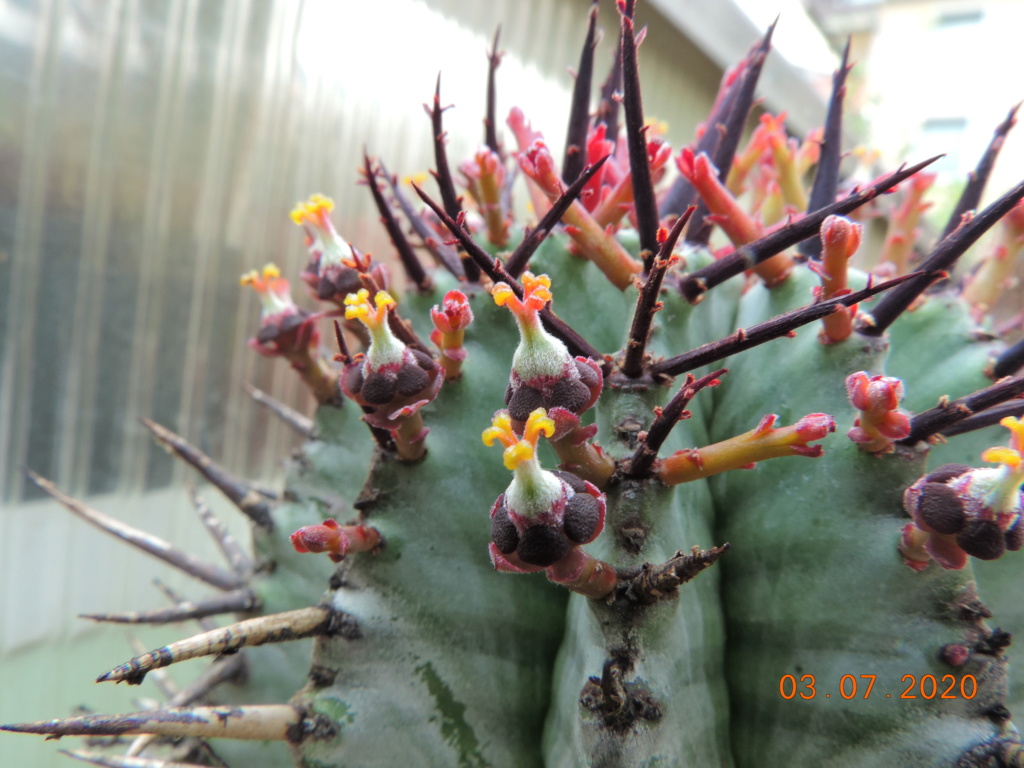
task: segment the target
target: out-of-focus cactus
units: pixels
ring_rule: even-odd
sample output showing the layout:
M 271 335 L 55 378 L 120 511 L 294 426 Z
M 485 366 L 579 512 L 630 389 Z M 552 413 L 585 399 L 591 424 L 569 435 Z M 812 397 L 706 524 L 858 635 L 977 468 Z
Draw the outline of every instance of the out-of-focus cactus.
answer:
M 92 617 L 118 621 L 166 621 L 238 612 L 241 620 L 136 657 L 99 678 L 136 684 L 153 671 L 200 655 L 218 656 L 198 684 L 155 711 L 4 726 L 10 730 L 62 735 L 140 736 L 127 749 L 75 755 L 111 766 L 168 766 L 138 754 L 171 754 L 191 765 L 279 765 L 283 756 L 260 743 L 276 739 L 302 766 L 1020 766 L 1024 748 L 1010 717 L 1021 697 L 1004 653 L 1019 611 L 1020 563 L 989 562 L 976 580 L 971 558 L 992 561 L 1024 545 L 1021 349 L 994 336 L 986 312 L 1015 269 L 1023 183 L 982 211 L 971 213 L 1012 116 L 999 128 L 944 236 L 919 265 L 907 259 L 928 182 L 919 164 L 842 193 L 839 138 L 847 64 L 839 69 L 824 129 L 802 144 L 787 137 L 781 117 L 765 115 L 745 148 L 739 147 L 771 33 L 724 79 L 716 105 L 694 144 L 678 150 L 676 180 L 660 186 L 672 150 L 643 123 L 632 3 L 620 1 L 620 57 L 604 93 L 621 80 L 623 127 L 613 97 L 589 114 L 594 14 L 578 74 L 566 158 L 561 169 L 520 110 L 508 118 L 519 152 L 499 146 L 491 112 L 486 145 L 461 167 L 469 192 L 459 199 L 445 156 L 439 92 L 430 111 L 441 202 L 416 188 L 427 207 L 418 214 L 402 188 L 368 157 L 363 172 L 410 281 L 408 293 L 396 303 L 385 270 L 342 239 L 330 223 L 331 201 L 316 194 L 292 213 L 306 231 L 311 260 L 302 276 L 325 307 L 320 315 L 298 310 L 273 267 L 243 278 L 263 294 L 266 307 L 254 348 L 289 359 L 321 403 L 314 422 L 276 406 L 310 440 L 292 465 L 287 492 L 276 503 L 227 473 L 179 436 L 151 424 L 155 437 L 228 495 L 253 522 L 254 553 L 246 553 L 204 512 L 231 568 L 205 563 L 88 509 L 36 475 L 32 479 L 75 513 L 162 557 L 225 593 L 156 613 Z M 844 216 L 905 181 L 878 273 L 897 276 L 887 282 L 847 266 L 862 246 L 860 226 Z M 527 230 L 512 225 L 507 196 L 515 162 L 531 184 L 538 222 Z M 1002 219 L 1004 240 L 960 290 L 955 260 Z M 437 265 L 426 270 L 394 209 L 403 210 Z M 320 349 L 326 318 L 340 316 L 334 367 Z M 248 666 L 246 688 L 216 687 Z M 284 641 L 314 637 L 312 659 Z M 715 225 L 733 246 L 708 246 Z M 991 623 L 990 599 L 1010 612 Z

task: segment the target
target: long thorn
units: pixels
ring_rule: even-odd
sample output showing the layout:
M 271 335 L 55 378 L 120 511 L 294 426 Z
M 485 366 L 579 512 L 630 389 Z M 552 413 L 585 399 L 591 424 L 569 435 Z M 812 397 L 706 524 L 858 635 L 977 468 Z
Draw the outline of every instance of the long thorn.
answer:
M 216 487 L 256 525 L 269 531 L 274 529 L 274 525 L 270 515 L 270 508 L 265 499 L 256 491 L 252 485 L 234 476 L 197 448 L 178 435 L 151 420 L 143 418 L 141 422 L 164 448 L 194 468 Z
M 865 335 L 879 336 L 937 279 L 950 271 L 960 256 L 1024 197 L 1024 182 L 1021 182 L 997 200 L 954 231 L 939 243 L 919 268 L 920 274 L 914 281 L 909 281 L 883 298 L 870 314 L 870 318 L 862 318 L 861 330 Z
M 120 715 L 94 715 L 35 722 L 1 725 L 0 730 L 24 733 L 47 734 L 55 737 L 70 736 L 117 736 L 146 733 L 178 737 L 222 738 L 289 741 L 300 741 L 304 733 L 313 731 L 303 713 L 290 705 L 253 705 L 240 707 L 230 706 L 173 708 Z
M 456 220 L 452 220 L 426 193 L 414 184 L 414 189 L 424 202 L 434 211 L 449 230 L 459 241 L 470 256 L 493 282 L 503 281 L 509 285 L 518 298 L 522 298 L 523 290 L 518 281 L 503 268 L 498 260 L 483 250 L 459 224 Z M 564 342 L 573 355 L 587 357 L 600 361 L 604 358 L 597 350 L 547 308 L 539 313 L 547 330 Z
M 192 603 L 189 600 L 159 579 L 153 579 L 153 585 L 164 594 L 167 599 L 175 606 Z M 219 627 L 210 617 L 196 617 L 195 620 L 203 631 L 213 631 Z
M 638 479 L 650 476 L 652 467 L 657 457 L 658 452 L 674 426 L 684 417 L 686 407 L 695 395 L 706 387 L 717 385 L 721 376 L 728 372 L 727 369 L 720 369 L 695 380 L 692 376 L 688 376 L 686 382 L 664 408 L 658 410 L 654 421 L 629 462 L 627 476 Z
M 246 657 L 242 652 L 215 660 L 185 687 L 179 690 L 169 698 L 167 707 L 181 707 L 188 706 L 205 699 L 215 687 L 225 682 L 243 683 L 247 677 L 249 668 Z M 137 736 L 125 753 L 129 757 L 139 755 L 158 737 L 151 734 Z M 153 675 L 162 670 L 154 670 Z
M 220 684 L 233 681 L 238 682 L 242 681 L 249 675 L 249 665 L 245 653 L 238 653 L 215 660 L 187 685 L 180 690 L 170 701 L 170 706 L 186 706 L 205 698 Z
M 754 104 L 756 88 L 771 46 L 772 39 L 778 18 L 769 27 L 762 39 L 753 48 L 748 56 L 739 80 L 732 93 L 723 105 L 724 120 L 721 125 L 710 121 L 702 139 L 698 144 L 696 152 L 705 151 L 719 170 L 719 179 L 725 185 L 751 110 Z M 687 232 L 686 241 L 698 246 L 707 246 L 714 226 L 707 218 L 708 210 L 702 198 L 697 196 L 698 207 L 693 224 Z M 708 133 L 714 134 L 705 145 Z
M 194 602 L 185 602 L 170 608 L 161 609 L 150 611 L 101 614 L 80 614 L 80 618 L 101 622 L 143 624 L 160 624 L 201 618 L 228 613 L 248 612 L 259 608 L 259 600 L 248 587 Z
M 994 364 L 992 373 L 993 378 L 997 379 L 1017 373 L 1024 364 L 1024 339 L 1022 339 L 999 354 Z
M 517 278 L 522 274 L 534 252 L 559 222 L 564 214 L 579 196 L 585 186 L 611 156 L 607 155 L 592 164 L 586 166 L 577 176 L 575 180 L 556 200 L 538 223 L 521 242 L 507 259 L 505 266 L 507 273 Z
M 817 235 L 824 219 L 833 214 L 844 215 L 856 209 L 889 190 L 901 182 L 937 160 L 940 155 L 909 167 L 904 167 L 864 189 L 852 193 L 844 199 L 826 207 L 810 213 L 754 242 L 737 249 L 706 267 L 684 276 L 680 282 L 680 289 L 683 296 L 692 303 L 698 302 L 709 289 L 745 271 L 807 238 Z
M 619 95 L 622 85 L 622 42 L 621 35 L 619 35 L 615 56 L 607 76 L 601 87 L 600 94 L 600 101 L 594 119 L 594 124 L 603 123 L 606 127 L 606 138 L 612 142 L 614 146 L 617 142 L 619 124 L 618 115 L 620 107 L 620 99 Z
M 135 528 L 88 506 L 76 499 L 63 493 L 49 480 L 26 468 L 24 472 L 29 480 L 71 512 L 90 524 L 163 561 L 187 574 L 221 590 L 233 590 L 243 586 L 243 581 L 238 575 L 179 549 L 162 539 Z
M 627 582 L 624 591 L 615 598 L 641 604 L 649 605 L 672 596 L 681 584 L 691 580 L 701 572 L 715 563 L 730 547 L 729 542 L 709 550 L 701 550 L 695 545 L 689 553 L 678 551 L 668 562 L 655 566 L 646 563 L 641 572 Z
M 1011 109 L 1003 122 L 995 129 L 993 137 L 975 169 L 969 173 L 967 183 L 938 240 L 943 240 L 959 226 L 965 213 L 977 209 L 997 158 L 1005 142 L 1006 136 L 1016 123 L 1017 113 L 1021 105 L 1019 103 Z
M 209 768 L 199 764 L 153 758 L 146 758 L 129 755 L 108 755 L 100 753 L 87 752 L 78 750 L 60 750 L 61 754 L 78 760 L 107 768 Z
M 946 430 L 955 424 L 994 406 L 1019 397 L 1024 393 L 1024 376 L 1003 379 L 988 387 L 952 401 L 944 400 L 938 406 L 918 414 L 911 419 L 911 429 L 909 434 L 898 442 L 908 446 L 912 446 Z
M 370 157 L 364 152 L 364 165 L 362 169 L 363 178 L 369 188 L 380 217 L 380 221 L 384 226 L 398 255 L 405 272 L 410 282 L 423 292 L 431 291 L 433 283 L 413 249 L 377 183 L 377 173 L 372 164 Z
M 939 434 L 946 438 L 974 431 L 999 424 L 1002 419 L 1010 416 L 1018 418 L 1024 415 L 1024 399 L 1017 398 L 1008 402 L 1002 403 L 970 416 L 952 425 L 941 430 Z
M 485 124 L 485 143 L 494 153 L 503 158 L 500 144 L 497 137 L 496 106 L 496 71 L 501 62 L 502 54 L 498 49 L 501 30 L 500 24 L 496 29 L 493 39 L 491 49 L 488 53 L 488 75 L 487 80 Z
M 440 99 L 440 87 L 441 77 L 440 72 L 437 77 L 434 96 L 431 107 L 428 111 L 431 119 L 436 170 L 433 174 L 437 182 L 446 214 L 454 220 L 461 210 L 461 200 L 457 195 L 450 169 L 445 148 L 446 136 L 443 126 L 443 110 Z M 466 279 L 470 282 L 478 282 L 480 275 L 479 267 L 472 260 L 462 259 Z
M 674 223 L 666 238 L 661 244 L 658 255 L 653 264 L 647 279 L 639 293 L 633 317 L 625 354 L 621 368 L 623 374 L 631 378 L 638 378 L 643 372 L 643 363 L 648 340 L 655 313 L 662 307 L 658 299 L 665 274 L 673 262 L 672 252 L 684 228 L 693 214 L 696 206 L 690 206 Z
M 571 184 L 579 177 L 586 163 L 587 149 L 587 136 L 589 125 L 589 109 L 594 63 L 594 52 L 596 41 L 596 26 L 598 11 L 598 3 L 594 0 L 591 6 L 587 31 L 573 88 L 562 170 L 562 179 L 567 184 Z
M 676 376 L 725 358 L 731 355 L 786 335 L 795 329 L 824 317 L 844 306 L 850 306 L 903 283 L 920 273 L 913 273 L 886 282 L 871 286 L 856 292 L 799 308 L 762 323 L 738 331 L 727 338 L 707 344 L 680 355 L 657 362 L 650 366 L 651 375 L 661 375 Z
M 848 64 L 851 42 L 852 38 L 848 38 L 839 67 L 833 75 L 833 87 L 827 111 L 819 159 L 808 203 L 808 211 L 824 207 L 834 201 L 838 190 L 840 165 L 842 157 L 842 129 L 843 105 L 846 93 L 846 79 L 853 66 Z M 800 244 L 799 251 L 803 256 L 814 259 L 821 259 L 822 245 L 820 238 L 809 238 Z
M 351 637 L 358 637 L 359 630 L 353 619 L 346 614 L 323 607 L 311 607 L 250 619 L 171 644 L 134 658 L 98 677 L 97 682 L 125 682 L 139 685 L 150 670 L 202 656 L 229 653 L 244 647 L 296 640 L 317 635 L 341 635 Z
M 165 700 L 171 700 L 176 694 L 180 693 L 180 689 L 174 680 L 172 680 L 165 670 L 154 670 L 151 680 Z M 146 652 L 146 647 L 137 636 L 133 635 L 129 637 L 129 643 L 133 651 L 137 654 Z
M 623 104 L 626 122 L 626 134 L 637 226 L 645 271 L 650 271 L 658 246 L 657 239 L 658 213 L 649 161 L 639 78 L 637 51 L 633 13 L 635 4 L 630 0 L 618 5 L 621 18 L 621 40 L 623 83 Z
M 459 279 L 465 279 L 464 270 L 457 252 L 448 246 L 438 241 L 435 235 L 428 224 L 413 208 L 409 200 L 401 190 L 397 182 L 397 178 L 388 172 L 382 161 L 378 160 L 378 166 L 389 185 L 393 196 L 398 203 L 408 221 L 436 262 L 445 268 L 454 276 Z
M 233 571 L 243 579 L 247 579 L 252 573 L 254 569 L 254 564 L 252 560 L 235 538 L 199 495 L 193 483 L 187 483 L 186 488 L 194 508 L 201 521 L 229 563 Z

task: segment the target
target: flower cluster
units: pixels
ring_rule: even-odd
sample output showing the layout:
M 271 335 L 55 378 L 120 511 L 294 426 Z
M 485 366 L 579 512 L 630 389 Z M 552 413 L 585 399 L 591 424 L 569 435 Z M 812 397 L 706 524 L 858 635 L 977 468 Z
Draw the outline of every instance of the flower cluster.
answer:
M 504 445 L 504 464 L 516 474 L 509 486 L 495 501 L 490 512 L 492 541 L 489 546 L 492 562 L 497 570 L 513 573 L 545 571 L 551 580 L 592 597 L 602 597 L 610 592 L 616 581 L 614 571 L 607 565 L 590 557 L 578 547 L 594 540 L 603 531 L 606 507 L 605 497 L 594 485 L 568 473 L 543 470 L 536 456 L 537 443 L 541 435 L 549 437 L 555 433 L 555 423 L 540 407 L 528 416 L 521 439 L 514 430 L 509 412 L 504 410 L 496 413 L 489 428 L 482 433 L 483 442 L 489 446 L 498 441 Z
M 558 439 L 579 426 L 579 416 L 596 402 L 603 385 L 602 369 L 593 361 L 586 358 L 573 358 L 564 343 L 544 330 L 539 313 L 551 299 L 551 281 L 547 275 L 535 276 L 528 272 L 523 275 L 523 298 L 519 299 L 509 285 L 500 281 L 492 288 L 492 296 L 498 305 L 507 307 L 514 315 L 519 327 L 521 341 L 514 354 L 509 384 L 505 394 L 505 400 L 516 432 L 521 434 L 529 414 L 538 408 L 544 408 L 556 424 L 554 439 Z
M 425 450 L 422 442 L 428 431 L 423 425 L 418 409 L 435 399 L 443 380 L 440 367 L 429 355 L 406 345 L 393 334 L 388 322 L 388 314 L 396 302 L 386 291 L 378 291 L 371 302 L 368 290 L 362 289 L 345 297 L 346 318 L 360 321 L 369 331 L 370 345 L 365 354 L 356 355 L 344 368 L 341 379 L 344 394 L 363 407 L 366 421 L 372 425 L 390 431 L 395 438 L 400 455 L 409 461 L 421 458 Z
M 999 464 L 994 468 L 975 469 L 965 465 L 953 464 L 944 465 L 915 482 L 904 494 L 904 507 L 914 521 L 903 527 L 900 549 L 907 566 L 922 571 L 933 559 L 946 569 L 963 569 L 969 555 L 984 560 L 998 559 L 1007 551 L 1017 551 L 1024 545 L 1024 523 L 1022 517 L 1024 502 L 1021 486 L 1024 481 L 1024 421 L 1008 416 L 999 423 L 1011 430 L 1011 446 L 987 449 L 981 456 L 984 461 Z
M 388 288 L 389 276 L 385 267 L 372 261 L 369 256 L 361 255 L 337 233 L 330 218 L 334 205 L 333 200 L 321 194 L 313 194 L 307 201 L 297 203 L 291 214 L 292 220 L 304 229 L 310 259 L 302 276 L 314 298 L 340 304 L 348 294 L 357 292 L 363 285 L 363 275 L 371 275 L 379 287 Z
M 339 404 L 336 373 L 318 353 L 319 335 L 314 324 L 316 316 L 298 307 L 291 298 L 289 281 L 281 277 L 280 271 L 274 264 L 267 264 L 261 271 L 253 270 L 242 275 L 240 285 L 252 287 L 260 297 L 262 307 L 259 332 L 249 342 L 249 346 L 261 354 L 270 357 L 278 356 L 286 358 L 299 373 L 321 403 Z

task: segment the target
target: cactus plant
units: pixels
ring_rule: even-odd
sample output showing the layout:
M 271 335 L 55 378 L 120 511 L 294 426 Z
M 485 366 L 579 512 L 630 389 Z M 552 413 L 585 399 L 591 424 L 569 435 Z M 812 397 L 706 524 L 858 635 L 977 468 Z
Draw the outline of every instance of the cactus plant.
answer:
M 280 744 L 302 766 L 1022 765 L 1024 748 L 1013 725 L 1007 631 L 990 626 L 987 599 L 1014 609 L 1013 563 L 995 563 L 975 577 L 970 560 L 994 560 L 1024 544 L 1020 351 L 988 333 L 988 310 L 1018 245 L 1023 183 L 974 215 L 988 171 L 1014 115 L 1000 127 L 943 236 L 917 268 L 906 259 L 924 185 L 913 181 L 886 245 L 885 281 L 847 267 L 861 245 L 861 225 L 846 217 L 926 166 L 904 167 L 860 189 L 841 190 L 839 140 L 846 62 L 838 69 L 823 135 L 802 145 L 787 136 L 781 119 L 765 115 L 746 148 L 739 147 L 772 31 L 727 77 L 703 132 L 677 156 L 678 178 L 657 190 L 672 151 L 643 120 L 633 2 L 620 0 L 620 53 L 595 114 L 589 110 L 596 14 L 591 15 L 561 167 L 520 111 L 508 118 L 519 152 L 500 145 L 491 111 L 485 145 L 462 167 L 468 196 L 459 198 L 445 153 L 439 84 L 430 112 L 441 201 L 419 190 L 425 210 L 369 156 L 362 171 L 409 280 L 406 295 L 397 303 L 385 270 L 333 230 L 329 199 L 316 194 L 293 211 L 311 253 L 304 279 L 322 311 L 300 310 L 275 267 L 244 276 L 265 303 L 253 348 L 289 360 L 321 404 L 313 421 L 259 395 L 308 438 L 276 503 L 158 424 L 148 424 L 157 440 L 224 492 L 253 522 L 253 553 L 246 552 L 193 497 L 231 567 L 213 566 L 89 509 L 36 474 L 32 479 L 72 511 L 219 589 L 223 595 L 154 612 L 96 619 L 163 622 L 239 613 L 239 621 L 137 656 L 98 679 L 135 684 L 168 665 L 211 654 L 218 659 L 163 710 L 8 725 L 4 729 L 56 735 L 138 736 L 129 749 L 70 754 L 110 766 L 282 764 Z M 957 258 L 1004 216 L 1005 243 L 962 289 L 952 270 Z M 528 180 L 538 222 L 526 230 L 513 224 L 508 199 L 514 165 Z M 394 209 L 399 208 L 437 264 L 425 270 Z M 1011 432 L 1010 448 L 981 448 L 1006 439 L 986 428 L 1000 422 Z M 337 366 L 322 352 L 333 316 Z M 709 246 L 715 224 L 733 245 Z M 218 686 L 247 668 L 245 687 Z

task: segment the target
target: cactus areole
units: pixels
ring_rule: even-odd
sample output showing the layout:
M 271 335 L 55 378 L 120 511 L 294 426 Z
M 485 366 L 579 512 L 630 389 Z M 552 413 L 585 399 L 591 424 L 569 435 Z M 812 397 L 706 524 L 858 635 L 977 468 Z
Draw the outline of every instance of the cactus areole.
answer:
M 720 766 L 1022 766 L 1024 747 L 1012 719 L 1023 702 L 1024 675 L 1009 663 L 1010 631 L 1024 621 L 1020 606 L 1024 434 L 1020 345 L 1000 338 L 987 311 L 1018 263 L 1021 186 L 952 225 L 915 269 L 907 242 L 929 182 L 914 165 L 850 190 L 837 172 L 846 63 L 839 70 L 824 130 L 802 142 L 787 135 L 782 117 L 766 115 L 747 141 L 742 136 L 772 31 L 724 79 L 712 116 L 693 144 L 673 150 L 642 114 L 633 3 L 620 0 L 620 53 L 597 105 L 590 103 L 595 32 L 592 14 L 573 103 L 564 170 L 520 109 L 507 119 L 518 150 L 500 143 L 493 111 L 497 44 L 490 54 L 488 143 L 462 166 L 468 187 L 459 197 L 445 152 L 439 89 L 430 113 L 440 194 L 402 186 L 369 156 L 362 171 L 410 281 L 405 297 L 390 287 L 387 270 L 334 230 L 329 199 L 317 193 L 294 209 L 311 257 L 303 275 L 319 311 L 299 310 L 276 267 L 244 276 L 266 307 L 251 346 L 289 361 L 320 403 L 313 421 L 259 396 L 308 438 L 278 501 L 228 473 L 183 438 L 147 422 L 157 439 L 227 495 L 252 520 L 254 549 L 247 552 L 194 500 L 230 566 L 206 563 L 90 509 L 34 473 L 29 477 L 74 513 L 209 583 L 219 594 L 158 611 L 89 618 L 116 621 L 199 620 L 204 632 L 131 659 L 98 679 L 139 684 L 151 671 L 201 656 L 215 657 L 196 682 L 156 710 L 5 725 L 8 731 L 117 738 L 70 754 L 108 766 L 200 765 L 341 767 Z M 902 205 L 875 204 L 895 222 L 881 262 L 849 215 L 894 187 Z M 996 269 L 975 270 L 966 299 L 954 262 L 990 227 L 1003 228 Z M 508 207 L 508 183 L 522 171 L 538 220 L 517 226 Z M 968 182 L 964 205 L 974 208 L 1013 113 Z

